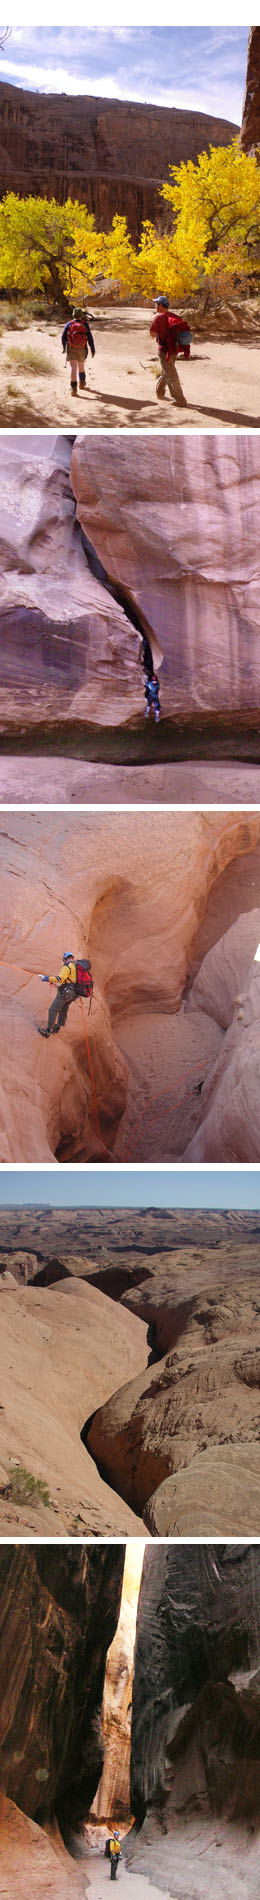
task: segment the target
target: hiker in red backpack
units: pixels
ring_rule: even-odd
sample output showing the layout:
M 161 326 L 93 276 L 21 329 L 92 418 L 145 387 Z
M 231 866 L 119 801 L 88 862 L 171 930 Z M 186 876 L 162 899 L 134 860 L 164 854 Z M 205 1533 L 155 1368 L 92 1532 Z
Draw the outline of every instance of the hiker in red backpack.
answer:
M 154 300 L 156 313 L 150 327 L 150 334 L 157 339 L 161 368 L 156 384 L 156 394 L 161 399 L 165 394 L 167 386 L 175 404 L 179 407 L 188 406 L 181 386 L 176 366 L 176 357 L 179 352 L 179 337 L 181 332 L 187 334 L 187 343 L 181 347 L 189 351 L 190 345 L 190 333 L 186 331 L 182 321 L 175 313 L 169 310 L 169 297 L 161 295 Z
M 70 1004 L 79 996 L 88 1001 L 90 1010 L 93 992 L 93 983 L 90 959 L 82 959 L 75 961 L 73 953 L 67 951 L 63 952 L 63 962 L 58 976 L 44 975 L 40 973 L 40 980 L 58 986 L 56 995 L 49 1009 L 47 1027 L 38 1027 L 38 1031 L 43 1037 L 48 1038 L 50 1034 L 58 1033 L 65 1024 Z
M 80 308 L 74 308 L 72 317 L 66 324 L 63 330 L 61 339 L 63 351 L 67 353 L 67 359 L 70 363 L 71 369 L 71 390 L 73 395 L 77 395 L 77 373 L 79 373 L 79 386 L 81 390 L 86 387 L 85 362 L 88 352 L 88 344 L 93 358 L 95 354 L 95 346 L 86 313 Z

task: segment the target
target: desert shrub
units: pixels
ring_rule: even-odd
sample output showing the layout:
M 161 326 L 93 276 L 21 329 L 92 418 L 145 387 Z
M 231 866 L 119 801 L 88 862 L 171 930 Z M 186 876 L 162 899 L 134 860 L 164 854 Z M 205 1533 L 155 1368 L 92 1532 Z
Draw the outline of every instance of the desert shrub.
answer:
M 48 1487 L 43 1478 L 36 1478 L 24 1467 L 17 1462 L 12 1464 L 8 1481 L 8 1485 L 5 1488 L 5 1496 L 8 1496 L 11 1501 L 22 1506 L 28 1503 L 36 1503 L 40 1501 L 47 1507 L 51 1502 Z

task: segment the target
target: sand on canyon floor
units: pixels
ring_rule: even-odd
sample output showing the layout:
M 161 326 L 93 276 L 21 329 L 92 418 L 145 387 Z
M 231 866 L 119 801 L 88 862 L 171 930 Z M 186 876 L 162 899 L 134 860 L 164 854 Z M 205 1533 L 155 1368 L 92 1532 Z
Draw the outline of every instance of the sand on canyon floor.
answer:
M 70 390 L 70 372 L 61 348 L 61 326 L 54 322 L 34 321 L 23 330 L 9 329 L 0 336 L 0 426 L 72 429 L 181 429 L 247 429 L 260 427 L 260 369 L 259 348 L 256 343 L 217 339 L 194 338 L 189 363 L 178 358 L 178 370 L 188 408 L 176 407 L 168 395 L 159 402 L 156 397 L 157 346 L 150 336 L 151 311 L 137 308 L 112 307 L 98 312 L 92 323 L 96 353 L 93 361 L 89 353 L 86 366 L 86 390 L 74 399 Z M 28 350 L 49 356 L 50 374 L 39 372 L 23 362 L 23 353 Z M 20 353 L 13 358 L 12 350 Z
M 232 806 L 236 804 L 253 805 L 260 804 L 260 769 L 258 765 L 184 761 L 137 767 L 98 763 L 78 758 L 26 755 L 20 757 L 4 755 L 0 761 L 0 805 L 10 801 L 17 806 L 29 802 L 41 804 L 109 805 L 163 803 L 202 805 L 211 803 Z

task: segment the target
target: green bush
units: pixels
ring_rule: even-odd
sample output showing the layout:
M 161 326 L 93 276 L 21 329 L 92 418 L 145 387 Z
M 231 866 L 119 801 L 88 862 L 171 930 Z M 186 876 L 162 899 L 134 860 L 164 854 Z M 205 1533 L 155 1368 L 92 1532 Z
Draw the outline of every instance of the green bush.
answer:
M 24 1505 L 28 1503 L 36 1503 L 40 1501 L 47 1507 L 51 1502 L 48 1486 L 42 1478 L 36 1478 L 24 1467 L 17 1463 L 12 1463 L 8 1484 L 5 1488 L 5 1496 L 8 1496 L 11 1501 L 17 1504 Z

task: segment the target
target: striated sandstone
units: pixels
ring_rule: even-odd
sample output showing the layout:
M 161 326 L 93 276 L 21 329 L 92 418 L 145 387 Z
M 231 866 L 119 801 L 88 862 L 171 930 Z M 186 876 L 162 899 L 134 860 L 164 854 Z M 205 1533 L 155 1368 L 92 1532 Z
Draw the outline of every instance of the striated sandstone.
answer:
M 0 1555 L 0 1673 L 1 1719 L 0 1770 L 1 1782 L 0 1825 L 1 1874 L 4 1894 L 26 1892 L 26 1881 L 34 1896 L 61 1895 L 61 1900 L 69 1900 L 69 1894 L 86 1892 L 86 1875 L 67 1856 L 62 1836 L 87 1817 L 102 1767 L 103 1751 L 102 1721 L 102 1699 L 107 1650 L 115 1631 L 119 1613 L 124 1560 L 124 1547 L 65 1547 L 63 1552 L 39 1545 L 17 1549 L 6 1546 Z
M 163 211 L 157 194 L 161 184 L 169 175 L 169 166 L 189 158 L 196 159 L 199 152 L 213 145 L 228 145 L 237 128 L 234 124 L 208 114 L 135 102 L 85 96 L 39 95 L 2 81 L 0 85 L 0 171 L 1 191 L 12 190 L 24 194 L 55 196 L 61 204 L 69 197 L 85 203 L 94 214 L 99 228 L 108 228 L 115 213 L 125 214 L 133 237 L 139 236 L 142 220 L 155 218 Z
M 128 1838 L 127 1857 L 131 1872 L 157 1880 L 159 1887 L 175 1895 L 177 1900 L 209 1900 L 227 1900 L 257 1900 L 259 1867 L 259 1811 L 258 1794 L 260 1739 L 259 1674 L 260 1633 L 259 1612 L 259 1552 L 257 1546 L 223 1546 L 147 1549 L 145 1556 L 138 1610 L 133 1702 L 132 1749 L 132 1804 L 138 1826 Z
M 160 676 L 163 719 L 160 728 L 160 761 L 173 753 L 168 718 L 178 726 L 193 723 L 196 748 L 210 716 L 226 735 L 227 720 L 232 720 L 235 733 L 249 723 L 258 731 L 260 692 L 259 440 L 250 436 L 167 437 L 167 448 L 159 434 L 154 437 L 103 438 L 101 458 L 98 442 L 86 435 L 71 447 L 71 438 L 57 437 L 51 449 L 36 436 L 29 442 L 22 437 L 23 458 L 18 444 L 3 442 L 1 479 L 0 688 L 0 727 L 5 739 L 37 732 L 57 743 L 57 733 L 86 746 L 88 759 L 127 760 L 143 764 L 153 737 L 144 727 L 144 682 L 142 664 L 142 632 L 146 631 Z M 90 570 L 81 541 L 81 528 L 94 553 L 94 572 Z
M 202 435 L 194 440 L 168 437 L 167 443 L 147 438 L 117 442 L 109 438 L 101 460 L 97 441 L 92 443 L 90 457 L 87 439 L 77 440 L 72 451 L 71 477 L 77 503 L 77 516 L 113 581 L 121 578 L 152 626 L 163 653 L 160 675 L 164 714 L 178 717 L 212 710 L 222 712 L 259 708 L 260 686 L 260 648 L 259 637 L 260 579 L 258 525 L 259 441 Z M 120 525 L 117 517 L 120 482 Z
M 240 136 L 240 142 L 244 151 L 249 152 L 258 151 L 260 139 L 260 26 L 251 27 L 249 35 L 246 79 Z
M 110 1825 L 129 1822 L 131 1817 L 130 1800 L 130 1759 L 134 1646 L 135 1640 L 138 1593 L 143 1557 L 143 1549 L 140 1543 L 131 1538 L 127 1543 L 120 1614 L 116 1632 L 107 1656 L 103 1709 L 104 1760 L 103 1772 L 91 1811 L 100 1822 L 105 1821 Z

